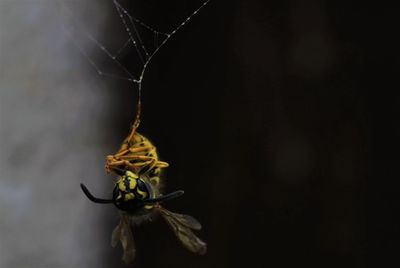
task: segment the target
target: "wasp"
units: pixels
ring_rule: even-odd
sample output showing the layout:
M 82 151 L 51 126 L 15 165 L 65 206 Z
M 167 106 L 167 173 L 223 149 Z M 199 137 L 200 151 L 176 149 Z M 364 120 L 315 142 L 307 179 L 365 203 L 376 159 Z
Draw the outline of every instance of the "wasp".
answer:
M 132 232 L 131 225 L 149 219 L 155 214 L 160 214 L 172 229 L 176 236 L 188 250 L 202 255 L 206 253 L 207 245 L 193 233 L 193 230 L 199 230 L 202 228 L 200 223 L 194 218 L 188 215 L 173 213 L 160 205 L 167 201 L 179 197 L 185 192 L 181 190 L 165 194 L 163 194 L 161 185 L 160 176 L 162 169 L 168 167 L 169 163 L 159 160 L 156 148 L 146 137 L 137 132 L 140 122 L 140 103 L 139 101 L 135 120 L 128 136 L 123 142 L 119 150 L 113 155 L 107 155 L 105 167 L 107 173 L 117 174 L 117 177 L 111 198 L 107 199 L 94 197 L 83 183 L 81 188 L 88 199 L 96 203 L 103 204 L 114 204 L 121 212 L 120 222 L 115 228 L 112 233 L 112 246 L 116 247 L 120 242 L 123 249 L 123 256 L 122 258 L 125 263 L 130 263 L 134 260 L 136 253 L 136 249 Z

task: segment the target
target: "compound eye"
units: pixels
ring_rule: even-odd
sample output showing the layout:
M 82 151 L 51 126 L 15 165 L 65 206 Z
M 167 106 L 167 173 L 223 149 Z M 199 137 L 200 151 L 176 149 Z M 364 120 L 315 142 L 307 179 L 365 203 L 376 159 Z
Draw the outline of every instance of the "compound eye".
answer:
M 137 179 L 137 186 L 141 191 L 148 192 L 146 184 L 142 179 Z
M 150 196 L 149 190 L 145 182 L 141 179 L 138 179 L 136 180 L 137 184 L 137 192 L 141 198 L 142 199 L 149 198 Z

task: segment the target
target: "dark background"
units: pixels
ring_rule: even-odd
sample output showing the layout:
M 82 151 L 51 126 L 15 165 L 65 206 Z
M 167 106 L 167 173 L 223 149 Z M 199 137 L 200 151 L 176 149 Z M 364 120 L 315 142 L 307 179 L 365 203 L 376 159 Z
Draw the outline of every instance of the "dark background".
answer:
M 164 176 L 168 190 L 185 189 L 185 197 L 167 204 L 171 210 L 191 214 L 200 220 L 205 228 L 198 235 L 208 242 L 208 254 L 200 258 L 184 250 L 162 220 L 135 228 L 137 247 L 137 267 L 373 267 L 391 263 L 399 253 L 398 223 L 394 220 L 399 207 L 397 151 L 394 147 L 397 136 L 398 99 L 392 91 L 397 90 L 398 64 L 398 43 L 394 41 L 398 34 L 397 9 L 389 6 L 343 1 L 213 1 L 178 34 L 169 43 L 152 62 L 143 84 L 143 116 L 140 130 L 154 141 L 163 159 L 171 164 Z M 116 145 L 125 136 L 135 111 L 135 92 L 128 88 L 119 92 L 112 129 Z M 182 4 L 176 1 L 155 4 L 157 8 L 151 8 L 155 1 L 149 1 L 140 15 L 156 18 L 178 18 L 194 9 L 198 3 Z M 105 260 L 117 267 L 122 266 L 119 252 L 114 251 L 115 257 L 104 256 Z M 146 7 L 152 11 L 146 14 Z
M 104 174 L 104 156 L 115 152 L 127 134 L 136 112 L 137 90 L 132 84 L 98 75 L 78 46 L 103 70 L 122 75 L 121 69 L 87 38 L 92 35 L 114 53 L 128 37 L 111 0 L 63 0 L 59 6 L 56 1 L 0 0 L 0 267 L 14 268 L 117 267 L 399 267 L 400 238 L 398 214 L 400 208 L 398 155 L 399 117 L 398 79 L 399 67 L 398 17 L 400 10 L 383 2 L 347 1 L 235 1 L 212 1 L 162 48 L 147 69 L 143 83 L 143 110 L 140 131 L 154 142 L 162 160 L 171 163 L 163 177 L 167 191 L 185 189 L 184 196 L 165 205 L 173 211 L 194 215 L 203 225 L 203 230 L 197 234 L 209 244 L 206 256 L 197 256 L 185 250 L 162 219 L 133 228 L 137 251 L 135 265 L 127 266 L 121 262 L 121 248 L 110 247 L 111 232 L 118 222 L 118 212 L 113 206 L 99 206 L 88 201 L 78 187 L 82 181 L 99 197 L 111 194 L 114 177 Z M 161 31 L 170 32 L 200 5 L 201 1 L 118 0 L 132 14 Z M 135 74 L 140 68 L 136 52 L 131 48 L 120 54 L 121 62 Z M 144 30 L 142 36 L 147 46 L 152 47 L 153 36 Z
M 177 33 L 151 62 L 143 83 L 143 103 L 141 132 L 152 140 L 158 149 L 161 159 L 170 163 L 163 177 L 167 191 L 185 189 L 185 196 L 166 204 L 167 209 L 196 216 L 204 227 L 198 235 L 208 243 L 208 254 L 198 257 L 184 249 L 161 219 L 133 228 L 138 254 L 133 267 L 386 267 L 395 267 L 400 248 L 397 214 L 400 208 L 399 203 L 397 149 L 399 102 L 396 92 L 398 88 L 398 9 L 384 4 L 349 1 L 213 1 Z M 53 122 L 62 135 L 48 135 L 63 140 L 58 146 L 49 145 L 56 156 L 71 150 L 69 159 L 82 159 L 73 163 L 83 168 L 61 176 L 75 177 L 77 181 L 60 180 L 58 169 L 51 171 L 52 163 L 42 165 L 45 181 L 41 187 L 34 188 L 37 195 L 32 198 L 38 205 L 26 208 L 39 215 L 25 221 L 33 224 L 40 219 L 45 223 L 43 228 L 32 228 L 37 234 L 48 233 L 49 229 L 64 235 L 52 247 L 57 254 L 41 258 L 42 250 L 29 256 L 30 249 L 15 245 L 19 252 L 29 252 L 11 259 L 16 267 L 21 263 L 45 263 L 50 268 L 77 256 L 75 245 L 80 243 L 82 254 L 76 262 L 84 268 L 85 259 L 94 266 L 93 257 L 99 258 L 104 267 L 128 267 L 121 262 L 121 248 L 112 249 L 109 243 L 111 232 L 117 222 L 116 211 L 89 203 L 78 190 L 78 180 L 86 182 L 97 193 L 112 187 L 112 181 L 102 174 L 103 149 L 109 153 L 115 152 L 128 131 L 135 115 L 137 95 L 131 84 L 98 76 L 81 54 L 74 48 L 93 79 L 103 85 L 95 92 L 87 92 L 89 98 L 79 101 L 81 89 L 71 87 L 66 95 L 55 95 L 61 101 L 75 100 L 65 109 L 81 111 L 82 115 L 75 115 L 65 124 L 68 114 Z M 121 1 L 130 12 L 147 23 L 163 31 L 169 32 L 200 5 L 201 1 Z M 115 11 L 110 11 L 100 41 L 108 47 L 128 38 Z M 126 51 L 121 60 L 130 71 L 138 67 L 134 52 Z M 88 25 L 97 9 L 90 3 L 82 12 Z M 104 54 L 89 55 L 104 68 L 111 62 Z M 59 72 L 71 81 L 78 80 L 69 66 Z M 76 119 L 80 116 L 95 127 L 90 131 Z M 47 155 L 55 163 L 64 166 L 70 162 Z M 44 204 L 57 211 L 39 213 Z M 60 221 L 47 225 L 48 218 L 59 217 Z M 46 97 L 50 92 L 45 86 L 39 85 Z M 65 231 L 53 228 L 62 228 L 65 218 L 74 220 L 65 223 Z M 78 211 L 65 210 L 76 203 Z M 32 159 L 41 158 L 32 148 Z M 88 157 L 95 147 L 97 158 Z M 43 106 L 41 102 L 31 109 L 37 111 Z M 19 159 L 27 154 L 27 150 L 20 150 Z M 83 139 L 85 147 L 73 146 Z M 90 33 L 97 37 L 101 35 L 89 28 Z M 51 35 L 51 42 L 56 43 L 57 35 Z M 91 95 L 107 97 L 90 100 Z M 17 165 L 14 169 L 24 170 L 26 166 Z M 64 239 L 72 227 L 70 240 Z M 67 67 L 67 62 L 63 58 L 58 61 Z M 60 253 L 64 245 L 71 246 Z M 144 34 L 144 39 L 153 40 Z

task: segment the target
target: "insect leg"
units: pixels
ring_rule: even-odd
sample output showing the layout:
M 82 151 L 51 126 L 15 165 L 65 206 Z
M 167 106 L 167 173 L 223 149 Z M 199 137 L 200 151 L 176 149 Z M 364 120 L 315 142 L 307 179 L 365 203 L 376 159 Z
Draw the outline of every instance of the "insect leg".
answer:
M 170 165 L 166 162 L 162 161 L 157 161 L 156 166 L 156 167 L 161 168 L 165 168 L 169 166 Z
M 137 106 L 137 111 L 135 120 L 132 126 L 132 130 L 127 139 L 127 143 L 130 144 L 131 144 L 132 141 L 136 132 L 136 131 L 140 124 L 141 108 L 141 103 L 139 99 Z
M 129 167 L 131 170 L 136 171 L 138 168 L 139 167 L 135 164 L 128 162 L 130 161 L 125 160 L 121 160 L 119 161 L 115 161 L 108 163 L 107 162 L 106 168 L 107 170 L 107 168 L 111 170 L 112 168 L 113 170 L 113 166 L 120 166 L 124 165 Z
M 150 150 L 154 147 L 150 146 L 144 146 L 140 147 L 134 148 L 129 148 L 129 151 L 130 153 L 134 153 L 141 152 Z
M 154 158 L 148 156 L 136 155 L 124 155 L 117 157 L 122 160 L 137 160 L 152 161 Z

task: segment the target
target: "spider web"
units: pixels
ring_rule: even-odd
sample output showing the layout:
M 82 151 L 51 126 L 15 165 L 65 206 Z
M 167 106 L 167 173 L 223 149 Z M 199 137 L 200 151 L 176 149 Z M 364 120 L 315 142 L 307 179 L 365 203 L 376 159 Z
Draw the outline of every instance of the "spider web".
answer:
M 117 0 L 112 0 L 112 5 L 118 16 L 126 35 L 126 40 L 120 43 L 116 50 L 111 50 L 96 38 L 90 32 L 80 27 L 79 31 L 98 49 L 112 61 L 113 65 L 123 73 L 119 75 L 115 72 L 104 71 L 98 62 L 94 60 L 94 57 L 90 56 L 87 49 L 77 43 L 75 37 L 64 23 L 64 30 L 71 38 L 74 44 L 86 58 L 90 64 L 100 76 L 123 80 L 136 84 L 138 88 L 138 104 L 140 105 L 141 101 L 142 83 L 147 69 L 152 60 L 166 43 L 182 28 L 203 8 L 212 0 L 206 0 L 195 9 L 192 13 L 179 23 L 176 27 L 171 30 L 166 32 L 158 30 L 154 27 L 147 24 L 133 15 Z M 136 71 L 127 68 L 121 61 L 122 56 L 127 50 L 131 50 L 135 51 L 136 57 L 135 67 Z M 59 6 L 63 9 L 63 13 L 69 13 L 68 18 L 73 18 L 73 12 L 59 2 Z M 151 37 L 152 41 L 152 45 L 146 43 L 143 38 L 145 34 Z

